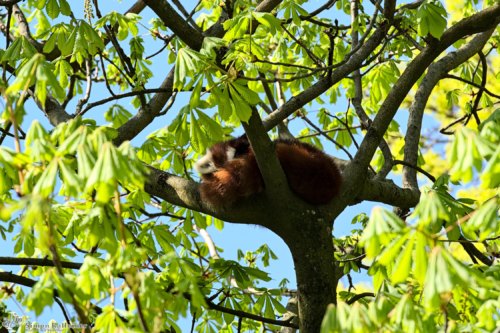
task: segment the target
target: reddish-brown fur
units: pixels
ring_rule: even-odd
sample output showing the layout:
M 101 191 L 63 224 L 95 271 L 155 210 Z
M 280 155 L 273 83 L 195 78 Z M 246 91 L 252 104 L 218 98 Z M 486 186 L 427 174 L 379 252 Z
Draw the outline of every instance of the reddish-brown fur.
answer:
M 202 182 L 200 188 L 201 199 L 217 208 L 228 207 L 240 199 L 261 192 L 265 187 L 253 151 L 245 136 L 240 138 L 215 144 L 210 150 L 216 171 L 210 173 L 202 174 Z M 291 190 L 299 197 L 310 204 L 317 205 L 325 204 L 331 201 L 338 193 L 342 180 L 340 172 L 333 160 L 324 153 L 313 146 L 294 140 L 276 140 L 275 144 L 277 155 L 288 181 Z M 228 160 L 227 152 L 230 147 L 235 149 L 234 159 Z

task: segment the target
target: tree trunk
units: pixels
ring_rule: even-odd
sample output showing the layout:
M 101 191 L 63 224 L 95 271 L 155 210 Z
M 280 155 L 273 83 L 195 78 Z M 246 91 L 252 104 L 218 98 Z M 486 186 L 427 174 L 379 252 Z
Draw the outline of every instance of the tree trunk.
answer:
M 290 248 L 294 262 L 298 289 L 300 329 L 300 333 L 317 333 L 320 331 L 321 323 L 327 307 L 331 303 L 336 304 L 336 290 L 338 281 L 335 274 L 336 268 L 334 260 L 334 253 L 330 223 L 326 223 L 312 213 L 313 219 L 302 218 L 300 222 L 300 228 L 291 234 L 287 234 L 285 241 Z

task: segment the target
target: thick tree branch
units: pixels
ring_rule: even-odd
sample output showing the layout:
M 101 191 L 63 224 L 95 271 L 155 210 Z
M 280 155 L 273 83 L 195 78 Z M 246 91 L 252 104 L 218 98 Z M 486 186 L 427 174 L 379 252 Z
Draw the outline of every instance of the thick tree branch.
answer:
M 262 122 L 256 108 L 252 108 L 252 114 L 247 124 L 242 121 L 242 124 L 248 137 L 255 154 L 257 162 L 265 184 L 265 192 L 271 202 L 276 201 L 276 197 L 283 201 L 283 190 L 288 188 L 287 181 L 283 171 L 276 155 L 274 147 L 262 124 Z
M 362 105 L 363 92 L 361 76 L 361 72 L 359 68 L 353 72 L 352 76 L 354 83 L 355 96 L 352 99 L 352 103 L 355 111 L 365 129 L 369 128 L 371 124 L 371 120 L 366 113 Z M 384 157 L 384 164 L 382 168 L 376 176 L 379 179 L 384 179 L 392 168 L 393 157 L 390 148 L 385 140 L 381 140 L 379 147 Z M 350 8 L 351 12 L 351 19 L 352 25 L 357 20 L 358 14 L 358 0 L 351 0 L 351 4 Z M 358 32 L 354 28 L 351 34 L 352 38 L 352 44 L 353 48 L 359 47 L 359 39 Z M 389 6 L 390 1 L 386 1 L 386 5 Z M 375 20 L 374 16 L 371 20 Z
M 150 7 L 169 29 L 191 48 L 195 50 L 200 50 L 203 42 L 203 35 L 196 29 L 190 26 L 182 16 L 178 14 L 176 10 L 165 0 L 144 0 L 148 7 Z
M 270 12 L 276 8 L 279 4 L 283 2 L 283 0 L 262 0 L 264 1 L 260 2 L 256 9 L 257 12 Z
M 490 37 L 493 32 L 493 28 L 489 30 L 479 34 L 469 42 L 456 51 L 450 53 L 438 61 L 430 65 L 427 73 L 418 87 L 415 97 L 409 109 L 409 116 L 405 138 L 404 155 L 404 162 L 416 166 L 417 164 L 419 143 L 423 117 L 426 104 L 433 89 L 436 85 L 448 72 L 464 62 L 482 49 Z M 416 169 L 405 165 L 403 168 L 403 187 L 418 190 L 417 176 Z
M 29 42 L 31 44 L 36 48 L 38 52 L 42 53 L 43 47 L 43 45 L 34 39 L 31 34 L 30 30 L 29 25 L 25 17 L 23 12 L 21 10 L 17 5 L 13 5 L 13 16 L 16 20 L 18 28 L 19 34 L 27 39 Z
M 474 15 L 462 20 L 444 32 L 440 40 L 431 40 L 430 44 L 411 62 L 395 84 L 384 101 L 357 152 L 354 160 L 346 170 L 345 175 L 346 181 L 344 185 L 345 193 L 341 194 L 342 197 L 347 198 L 356 196 L 364 179 L 361 175 L 365 173 L 375 151 L 395 114 L 408 92 L 430 64 L 447 48 L 460 39 L 468 35 L 488 30 L 496 26 L 500 21 L 500 4 L 496 4 Z
M 398 186 L 391 180 L 380 180 L 370 179 L 363 182 L 360 193 L 359 193 L 350 204 L 352 205 L 365 200 L 384 203 L 395 207 L 406 208 L 414 207 L 419 202 L 419 193 L 408 189 L 403 189 Z
M 199 183 L 150 167 L 150 172 L 144 189 L 150 194 L 158 197 L 172 204 L 208 214 L 228 222 L 263 225 L 268 215 L 268 203 L 264 200 L 264 196 L 257 195 L 237 203 L 228 210 L 214 210 L 213 207 L 207 206 L 202 202 L 198 191 Z
M 145 108 L 141 108 L 137 113 L 118 129 L 118 135 L 114 142 L 117 146 L 125 141 L 133 139 L 138 134 L 155 119 L 155 117 L 159 115 L 163 107 L 172 96 L 173 92 L 174 68 L 172 68 L 165 79 L 160 86 L 159 89 L 164 92 L 157 92 L 148 103 Z
M 56 126 L 61 123 L 68 121 L 73 117 L 68 114 L 59 102 L 55 98 L 48 94 L 44 106 L 32 93 L 32 96 L 40 109 L 44 111 L 51 125 Z
M 10 272 L 0 272 L 0 281 L 5 282 L 14 283 L 20 285 L 29 287 L 33 287 L 36 283 L 36 281 L 19 275 L 14 274 Z

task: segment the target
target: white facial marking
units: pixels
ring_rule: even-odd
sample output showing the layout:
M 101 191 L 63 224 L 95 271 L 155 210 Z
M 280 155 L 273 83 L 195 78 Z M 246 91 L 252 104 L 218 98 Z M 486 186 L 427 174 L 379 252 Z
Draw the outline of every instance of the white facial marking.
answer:
M 227 160 L 229 161 L 233 160 L 236 152 L 236 149 L 232 147 L 228 147 L 226 152 Z
M 217 170 L 213 162 L 212 157 L 212 153 L 209 151 L 194 164 L 194 169 L 201 174 L 208 174 L 213 172 Z

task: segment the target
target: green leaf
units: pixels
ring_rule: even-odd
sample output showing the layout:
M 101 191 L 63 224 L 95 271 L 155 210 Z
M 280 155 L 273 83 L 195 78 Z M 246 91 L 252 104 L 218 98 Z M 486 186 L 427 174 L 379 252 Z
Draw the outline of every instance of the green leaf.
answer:
M 437 1 L 426 1 L 417 9 L 418 26 L 419 36 L 425 36 L 430 33 L 434 37 L 439 39 L 443 33 L 446 28 L 447 22 L 447 13 L 443 6 Z
M 276 31 L 280 31 L 282 30 L 281 25 L 281 21 L 273 15 L 269 13 L 257 12 L 253 12 L 252 14 L 253 18 L 257 20 L 262 25 L 267 27 L 272 34 L 276 33 Z
M 190 131 L 191 145 L 195 151 L 199 152 L 200 153 L 204 151 L 204 147 L 208 146 L 207 145 L 207 141 L 205 136 L 199 124 L 197 119 L 194 117 L 194 113 L 192 112 L 191 111 L 190 126 Z
M 213 142 L 217 142 L 222 140 L 223 136 L 223 130 L 222 126 L 213 119 L 208 116 L 204 113 L 200 111 L 196 110 L 196 112 L 199 118 L 199 122 L 205 131 L 205 132 L 209 139 Z
M 174 76 L 174 89 L 181 90 L 184 88 L 187 77 L 192 77 L 196 73 L 198 65 L 202 62 L 201 54 L 189 48 L 182 48 L 178 51 L 175 65 Z
M 62 159 L 60 159 L 58 164 L 61 177 L 63 181 L 63 187 L 61 190 L 63 195 L 67 196 L 71 196 L 76 198 L 81 196 L 81 193 L 83 189 L 83 183 L 80 177 L 76 174 L 75 170 Z
M 367 258 L 373 258 L 380 253 L 383 245 L 388 245 L 393 239 L 394 235 L 401 234 L 406 232 L 406 227 L 403 221 L 395 214 L 379 207 L 375 207 L 372 211 L 369 221 L 360 239 L 360 245 L 364 246 L 367 254 Z
M 37 67 L 45 60 L 44 56 L 40 54 L 36 54 L 36 55 L 23 64 L 17 73 L 15 80 L 10 84 L 6 90 L 5 95 L 11 95 L 9 94 L 15 95 L 21 92 L 25 91 L 34 84 L 37 70 Z
M 71 14 L 71 10 L 70 6 L 66 0 L 59 0 L 60 8 L 61 13 L 66 16 L 70 16 Z
M 120 127 L 122 125 L 128 121 L 132 116 L 132 114 L 126 109 L 122 106 L 118 104 L 115 104 L 109 108 L 104 114 L 104 117 L 106 121 L 111 122 L 113 127 L 116 128 Z
M 226 32 L 223 39 L 227 41 L 231 41 L 235 39 L 243 37 L 247 33 L 249 26 L 250 22 L 250 18 L 247 12 L 240 12 L 239 15 L 231 19 L 225 21 L 223 25 Z
M 419 224 L 428 229 L 432 233 L 436 233 L 440 231 L 443 225 L 443 221 L 451 221 L 452 219 L 441 197 L 436 190 L 428 189 L 424 189 L 422 193 L 421 198 L 419 203 L 415 209 L 414 214 L 419 217 Z
M 49 139 L 49 137 L 48 133 L 42 126 L 38 120 L 34 120 L 31 125 L 27 133 L 26 134 L 26 144 L 27 146 L 31 146 L 36 140 L 40 140 L 45 141 Z
M 108 305 L 103 308 L 103 312 L 97 316 L 95 323 L 95 328 L 97 331 L 110 332 L 115 332 L 119 330 L 124 330 L 126 327 L 125 323 L 122 320 L 120 315 L 115 309 L 113 305 Z
M 167 253 L 175 251 L 174 245 L 178 244 L 174 236 L 170 231 L 167 226 L 163 225 L 158 225 L 153 228 L 153 232 L 155 236 L 156 240 L 165 253 Z
M 110 280 L 104 276 L 105 268 L 105 264 L 103 260 L 90 256 L 86 256 L 76 279 L 76 286 L 81 294 L 85 296 L 85 299 L 91 300 L 92 299 L 98 299 L 105 296 L 105 291 L 110 288 L 108 281 Z
M 193 91 L 191 94 L 189 105 L 191 109 L 197 108 L 200 102 L 200 97 L 203 84 L 203 80 L 202 79 L 198 79 L 196 85 L 195 83 Z
M 51 306 L 54 302 L 53 291 L 53 283 L 49 277 L 53 275 L 52 270 L 50 270 L 42 274 L 38 281 L 33 287 L 27 296 L 25 303 L 28 309 L 34 311 L 37 316 L 39 316 L 47 306 Z
M 479 239 L 482 240 L 495 237 L 499 235 L 499 226 L 498 228 L 499 217 L 498 213 L 500 209 L 499 197 L 494 197 L 479 207 L 472 215 L 469 221 L 463 226 L 467 231 L 479 233 Z
M 58 17 L 60 12 L 60 8 L 57 0 L 47 0 L 45 7 L 47 13 L 50 18 L 54 19 Z
M 413 250 L 415 243 L 416 238 L 414 233 L 410 238 L 408 242 L 401 253 L 399 255 L 395 262 L 395 268 L 391 275 L 391 281 L 395 284 L 399 283 L 404 282 L 409 275 L 411 271 L 412 259 L 413 254 Z
M 33 190 L 34 193 L 38 194 L 43 197 L 49 197 L 52 193 L 56 184 L 56 177 L 58 169 L 58 163 L 57 159 L 53 159 L 47 166 L 38 180 Z
M 419 283 L 423 285 L 427 271 L 428 265 L 428 254 L 426 250 L 428 243 L 426 236 L 422 232 L 418 232 L 416 237 L 415 254 L 414 260 L 415 264 L 414 276 Z

